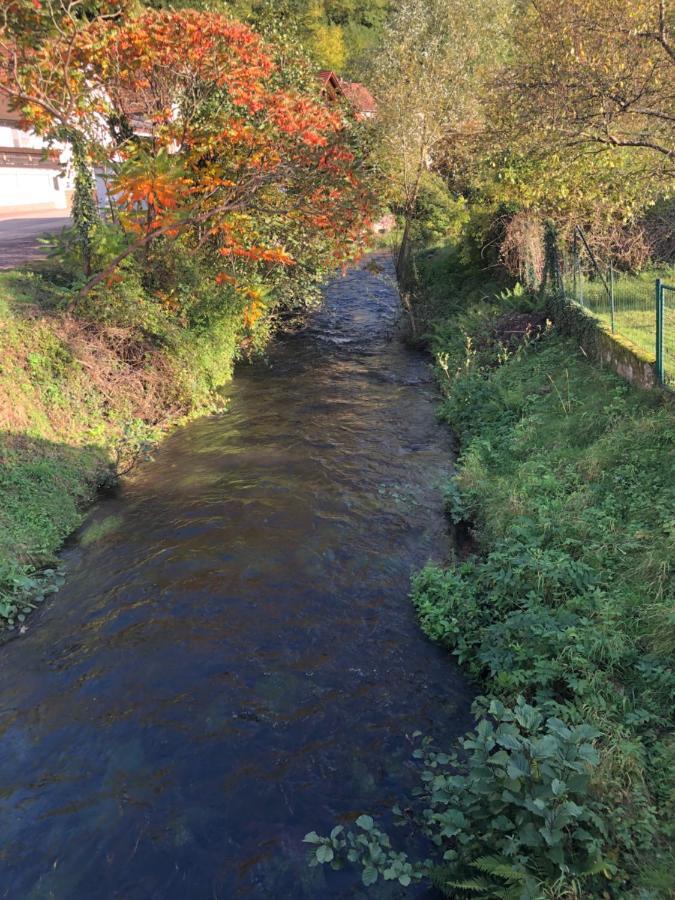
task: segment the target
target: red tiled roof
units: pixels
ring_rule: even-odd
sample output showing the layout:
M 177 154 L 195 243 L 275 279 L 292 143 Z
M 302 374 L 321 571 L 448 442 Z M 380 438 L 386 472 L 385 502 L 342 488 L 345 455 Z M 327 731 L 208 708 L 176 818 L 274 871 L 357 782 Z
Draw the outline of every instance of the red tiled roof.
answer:
M 351 82 L 338 76 L 334 71 L 323 70 L 318 73 L 318 79 L 331 99 L 340 96 L 347 100 L 357 113 L 365 117 L 375 115 L 377 108 L 376 101 L 366 86 L 358 82 Z
M 354 108 L 364 115 L 374 115 L 377 110 L 377 105 L 374 98 L 366 86 L 357 82 L 351 82 L 340 79 L 340 84 L 341 90 L 346 99 L 351 103 Z

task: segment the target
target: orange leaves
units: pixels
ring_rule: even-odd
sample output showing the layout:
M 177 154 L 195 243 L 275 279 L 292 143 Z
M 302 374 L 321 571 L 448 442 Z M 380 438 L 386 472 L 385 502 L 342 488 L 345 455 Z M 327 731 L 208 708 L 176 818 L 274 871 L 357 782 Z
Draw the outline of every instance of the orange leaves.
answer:
M 238 286 L 237 278 L 227 273 L 220 273 L 217 275 L 215 280 L 218 285 L 228 285 L 232 286 L 237 294 L 244 297 L 249 301 L 244 308 L 242 320 L 246 328 L 253 328 L 258 320 L 262 317 L 265 311 L 265 305 L 263 301 L 262 291 L 258 288 L 243 286 Z
M 261 262 L 285 266 L 291 266 L 295 264 L 295 259 L 285 251 L 278 247 L 267 248 L 260 246 L 251 246 L 247 247 L 235 244 L 229 244 L 220 248 L 219 252 L 221 256 L 228 257 L 235 257 L 255 262 Z
M 243 322 L 246 327 L 252 328 L 261 317 L 263 315 L 265 307 L 261 300 L 257 297 L 245 309 L 243 317 Z M 252 290 L 248 293 L 254 293 Z
M 178 202 L 178 185 L 175 181 L 164 175 L 157 176 L 150 173 L 141 173 L 133 177 L 120 179 L 118 201 L 122 205 L 126 206 L 133 205 L 144 205 L 162 210 L 175 209 Z
M 224 141 L 232 145 L 242 144 L 251 145 L 255 138 L 253 126 L 238 119 L 230 118 L 226 126 L 218 137 L 220 141 Z
M 278 92 L 271 96 L 270 117 L 279 130 L 287 134 L 296 134 L 303 143 L 311 147 L 324 147 L 328 144 L 330 135 L 340 130 L 342 125 L 340 117 L 321 103 L 312 98 L 292 93 Z
M 247 26 L 219 14 L 191 10 L 143 12 L 127 15 L 78 19 L 73 32 L 52 35 L 39 48 L 26 43 L 25 71 L 28 85 L 64 112 L 65 122 L 42 103 L 27 107 L 26 116 L 45 133 L 63 123 L 81 142 L 92 162 L 117 173 L 111 184 L 111 197 L 129 241 L 139 247 L 151 246 L 159 231 L 167 239 L 179 234 L 201 252 L 225 257 L 229 274 L 221 273 L 216 280 L 223 286 L 247 281 L 247 276 L 281 278 L 280 273 L 308 260 L 308 267 L 335 251 L 341 259 L 350 251 L 362 225 L 363 190 L 348 125 L 339 111 L 322 103 L 311 90 L 279 89 L 271 47 Z M 248 296 L 247 323 L 254 324 L 259 314 L 258 299 Z M 32 11 L 32 0 L 16 0 L 36 18 L 44 14 Z M 110 134 L 101 131 L 105 122 L 110 123 Z
M 129 94 L 128 105 L 145 105 L 144 114 L 155 115 L 168 108 L 184 89 L 194 87 L 195 79 L 228 91 L 234 103 L 256 113 L 263 105 L 264 83 L 274 70 L 274 63 L 265 49 L 261 38 L 246 26 L 218 14 L 190 12 L 147 11 L 121 25 L 108 21 L 97 21 L 91 26 L 100 44 L 101 58 L 111 62 L 111 74 L 121 92 Z

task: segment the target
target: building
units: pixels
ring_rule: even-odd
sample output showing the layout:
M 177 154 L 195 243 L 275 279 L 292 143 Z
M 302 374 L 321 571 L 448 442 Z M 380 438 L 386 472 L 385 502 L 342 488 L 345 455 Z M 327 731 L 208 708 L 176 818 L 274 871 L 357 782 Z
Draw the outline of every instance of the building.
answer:
M 20 127 L 20 113 L 10 110 L 6 98 L 0 95 L 0 214 L 28 212 L 46 212 L 54 210 L 65 210 L 69 207 L 71 193 L 65 172 L 67 161 L 64 149 L 49 149 L 40 137 Z
M 358 82 L 351 82 L 338 76 L 333 72 L 328 70 L 319 72 L 319 80 L 322 87 L 322 91 L 328 100 L 334 102 L 341 100 L 346 101 L 354 110 L 358 119 L 369 119 L 375 117 L 377 110 L 376 101 L 366 86 Z

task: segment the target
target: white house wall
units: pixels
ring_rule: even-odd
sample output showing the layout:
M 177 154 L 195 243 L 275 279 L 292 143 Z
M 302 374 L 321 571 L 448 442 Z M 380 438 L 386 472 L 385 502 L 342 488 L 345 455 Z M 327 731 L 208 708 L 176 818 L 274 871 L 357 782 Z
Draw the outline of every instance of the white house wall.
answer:
M 33 210 L 66 209 L 69 201 L 70 175 L 66 174 L 68 155 L 62 146 L 47 147 L 43 139 L 31 132 L 18 127 L 18 113 L 9 109 L 6 100 L 0 97 L 0 214 Z M 54 159 L 55 152 L 59 157 L 58 161 Z M 47 158 L 48 152 L 52 158 Z
M 2 119 L 0 119 L 0 148 L 19 148 L 42 149 L 44 146 L 44 141 L 38 136 L 33 133 L 3 123 Z
M 68 195 L 65 186 L 65 179 L 61 177 L 61 170 L 56 168 L 39 168 L 0 166 L 0 211 L 17 208 L 32 209 L 49 208 L 66 209 Z

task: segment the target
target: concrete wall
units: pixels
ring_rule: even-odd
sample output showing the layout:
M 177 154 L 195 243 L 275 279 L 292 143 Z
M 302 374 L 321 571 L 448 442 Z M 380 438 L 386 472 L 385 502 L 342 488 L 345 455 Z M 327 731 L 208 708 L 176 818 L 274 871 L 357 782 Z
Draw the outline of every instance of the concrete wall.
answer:
M 599 332 L 597 339 L 597 355 L 600 361 L 608 366 L 627 381 L 644 388 L 653 388 L 657 383 L 655 368 L 655 356 L 650 356 L 631 342 L 598 326 Z

